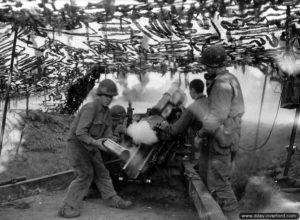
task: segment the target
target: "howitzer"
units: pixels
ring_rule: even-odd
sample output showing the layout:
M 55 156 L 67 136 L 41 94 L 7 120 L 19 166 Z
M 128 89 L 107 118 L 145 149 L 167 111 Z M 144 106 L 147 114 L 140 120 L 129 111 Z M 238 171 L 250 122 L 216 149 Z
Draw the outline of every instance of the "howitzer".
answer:
M 184 147 L 189 145 L 184 143 L 185 139 L 181 138 L 174 140 L 167 141 L 160 138 L 159 124 L 166 120 L 170 123 L 172 123 L 177 120 L 182 112 L 182 105 L 185 100 L 185 93 L 174 83 L 173 87 L 163 94 L 162 98 L 158 102 L 158 103 L 145 114 L 144 114 L 139 117 L 138 121 L 146 121 L 159 138 L 158 142 L 151 145 L 129 143 L 131 144 L 125 144 L 130 153 L 129 159 L 118 164 L 119 169 L 114 169 L 114 172 L 111 172 L 112 176 L 118 176 L 118 180 L 121 174 L 122 175 L 121 179 L 149 179 L 149 176 L 156 170 L 160 170 L 168 166 L 172 163 L 177 160 L 178 154 L 177 155 L 179 149 L 185 151 Z
M 187 144 L 187 135 L 183 135 L 176 139 L 168 140 L 162 137 L 163 132 L 159 128 L 159 124 L 165 121 L 171 124 L 178 120 L 183 110 L 183 104 L 185 103 L 186 97 L 185 93 L 180 89 L 178 83 L 173 83 L 171 87 L 152 108 L 148 109 L 146 114 L 133 114 L 132 104 L 130 102 L 127 111 L 128 122 L 132 121 L 137 122 L 146 121 L 154 132 L 158 138 L 158 142 L 150 145 L 142 144 L 135 144 L 131 139 L 124 141 L 119 144 L 113 143 L 109 151 L 119 158 L 120 158 L 121 152 L 129 152 L 129 156 L 127 160 L 128 153 L 122 160 L 114 160 L 117 158 L 112 158 L 113 163 L 106 159 L 106 164 L 112 176 L 118 179 L 131 181 L 134 180 L 138 181 L 143 180 L 148 180 L 152 178 L 156 171 L 167 169 L 167 174 L 171 168 L 176 169 L 182 165 L 181 162 L 182 158 L 189 153 L 191 153 L 189 148 L 191 141 Z

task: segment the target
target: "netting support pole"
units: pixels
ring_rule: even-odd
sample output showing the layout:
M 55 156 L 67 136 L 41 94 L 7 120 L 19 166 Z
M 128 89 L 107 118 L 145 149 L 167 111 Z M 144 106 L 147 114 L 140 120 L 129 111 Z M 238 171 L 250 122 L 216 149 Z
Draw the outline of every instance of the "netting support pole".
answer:
M 296 110 L 294 121 L 294 122 L 290 139 L 290 143 L 289 143 L 287 159 L 285 165 L 285 167 L 284 171 L 283 176 L 287 176 L 288 174 L 291 160 L 294 149 L 293 149 L 295 141 L 297 130 L 299 118 L 300 112 L 300 106 L 298 106 Z
M 29 95 L 30 97 L 27 85 L 26 87 L 26 114 L 27 118 L 29 115 Z
M 264 100 L 266 87 L 267 79 L 268 76 L 266 72 L 265 74 L 264 83 L 263 88 L 261 100 L 259 114 L 258 122 L 256 130 L 255 141 L 254 145 L 255 149 L 257 148 L 260 130 L 260 126 L 261 122 L 262 111 Z
M 1 158 L 2 144 L 3 146 L 4 132 L 5 128 L 7 111 L 9 100 L 9 96 L 11 83 L 13 71 L 14 61 L 15 53 L 17 38 L 18 31 L 18 27 L 14 27 L 14 35 L 12 51 L 10 67 L 7 84 L 6 85 L 5 97 L 5 101 L 4 105 L 2 121 L 0 137 L 0 156 Z

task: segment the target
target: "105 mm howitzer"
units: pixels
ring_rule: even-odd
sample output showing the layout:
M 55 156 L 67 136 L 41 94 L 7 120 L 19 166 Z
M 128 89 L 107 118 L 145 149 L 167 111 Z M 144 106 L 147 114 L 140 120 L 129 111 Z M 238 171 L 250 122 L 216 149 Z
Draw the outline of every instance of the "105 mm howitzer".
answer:
M 110 160 L 106 160 L 106 165 L 110 171 L 112 176 L 122 180 L 139 181 L 144 180 L 149 182 L 149 179 L 155 179 L 156 172 L 161 173 L 162 169 L 166 171 L 167 175 L 172 175 L 172 173 L 179 173 L 182 166 L 181 161 L 187 159 L 192 152 L 191 147 L 191 140 L 188 134 L 183 135 L 178 138 L 171 140 L 165 140 L 161 138 L 162 134 L 159 129 L 159 124 L 165 121 L 172 123 L 178 120 L 184 109 L 183 105 L 185 101 L 186 97 L 183 91 L 175 84 L 171 88 L 168 92 L 164 93 L 162 97 L 155 106 L 151 108 L 144 114 L 134 114 L 131 110 L 126 114 L 131 113 L 128 117 L 135 122 L 139 122 L 146 121 L 157 136 L 158 140 L 156 143 L 149 145 L 141 143 L 136 144 L 128 137 L 119 144 L 110 141 L 111 148 L 115 148 L 119 145 L 120 150 L 110 149 L 109 151 L 120 158 L 120 154 L 117 152 L 124 152 L 124 148 L 128 150 L 129 154 L 128 160 L 123 158 L 117 161 L 116 158 L 110 158 Z M 131 102 L 128 107 L 132 109 Z M 166 178 L 161 176 L 158 178 Z

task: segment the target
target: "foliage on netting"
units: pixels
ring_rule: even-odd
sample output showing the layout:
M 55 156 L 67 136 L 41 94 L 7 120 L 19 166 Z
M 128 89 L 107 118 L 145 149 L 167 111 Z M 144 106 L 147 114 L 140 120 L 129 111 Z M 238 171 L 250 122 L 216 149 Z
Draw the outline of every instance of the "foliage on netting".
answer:
M 66 100 L 63 108 L 62 113 L 65 113 L 72 114 L 76 112 L 85 98 L 86 98 L 90 91 L 94 86 L 96 80 L 100 78 L 99 77 L 101 73 L 105 73 L 105 67 L 97 65 L 90 69 L 92 70 L 84 76 L 76 80 L 68 89 L 66 93 Z

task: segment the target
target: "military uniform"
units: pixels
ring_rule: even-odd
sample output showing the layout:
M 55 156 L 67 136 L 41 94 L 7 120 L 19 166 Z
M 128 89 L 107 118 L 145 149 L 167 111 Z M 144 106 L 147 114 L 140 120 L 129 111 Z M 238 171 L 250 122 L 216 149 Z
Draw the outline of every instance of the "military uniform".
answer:
M 113 136 L 120 141 L 122 140 L 123 134 L 124 136 L 127 132 L 127 129 L 125 125 L 126 121 L 125 120 L 127 114 L 125 109 L 123 106 L 119 105 L 115 105 L 110 108 L 113 124 Z
M 173 136 L 183 133 L 192 125 L 198 127 L 196 128 L 202 127 L 202 122 L 204 118 L 204 117 L 208 112 L 208 101 L 206 95 L 202 95 L 196 99 L 182 114 L 180 118 L 173 124 L 168 129 L 168 133 L 172 135 Z
M 231 164 L 234 156 L 238 149 L 238 145 L 240 137 L 241 119 L 244 113 L 244 101 L 240 85 L 236 77 L 224 69 L 224 71 L 218 74 L 208 90 L 208 98 L 210 111 L 206 116 L 203 122 L 203 130 L 211 134 L 208 141 L 209 146 L 207 154 L 208 159 L 207 170 L 206 183 L 209 190 L 215 198 L 224 212 L 229 212 L 237 208 L 238 204 L 230 183 L 231 171 Z
M 198 136 L 196 132 L 203 128 L 203 121 L 206 116 L 209 112 L 209 106 L 208 99 L 205 95 L 201 95 L 185 110 L 179 120 L 174 123 L 173 125 L 168 128 L 170 130 L 167 132 L 173 136 L 186 132 L 189 127 L 190 129 L 190 136 L 193 140 L 193 145 L 195 149 L 195 153 L 199 152 L 199 157 L 197 160 L 198 171 L 200 175 L 203 179 L 206 179 L 208 167 L 208 151 L 209 149 L 206 142 L 207 138 L 206 136 Z
M 120 140 L 122 140 L 122 135 L 125 135 L 127 133 L 127 129 L 125 125 L 121 124 L 116 125 L 113 129 L 113 133 L 114 137 L 115 137 Z
M 109 172 L 103 163 L 101 152 L 94 144 L 95 140 L 102 138 L 112 138 L 112 121 L 109 109 L 96 102 L 91 102 L 82 107 L 71 126 L 70 135 L 69 134 L 67 149 L 71 164 L 74 168 L 77 175 L 70 185 L 67 193 L 64 199 L 64 203 L 74 208 L 78 208 L 80 202 L 86 194 L 93 180 L 101 193 L 103 200 L 116 195 Z

